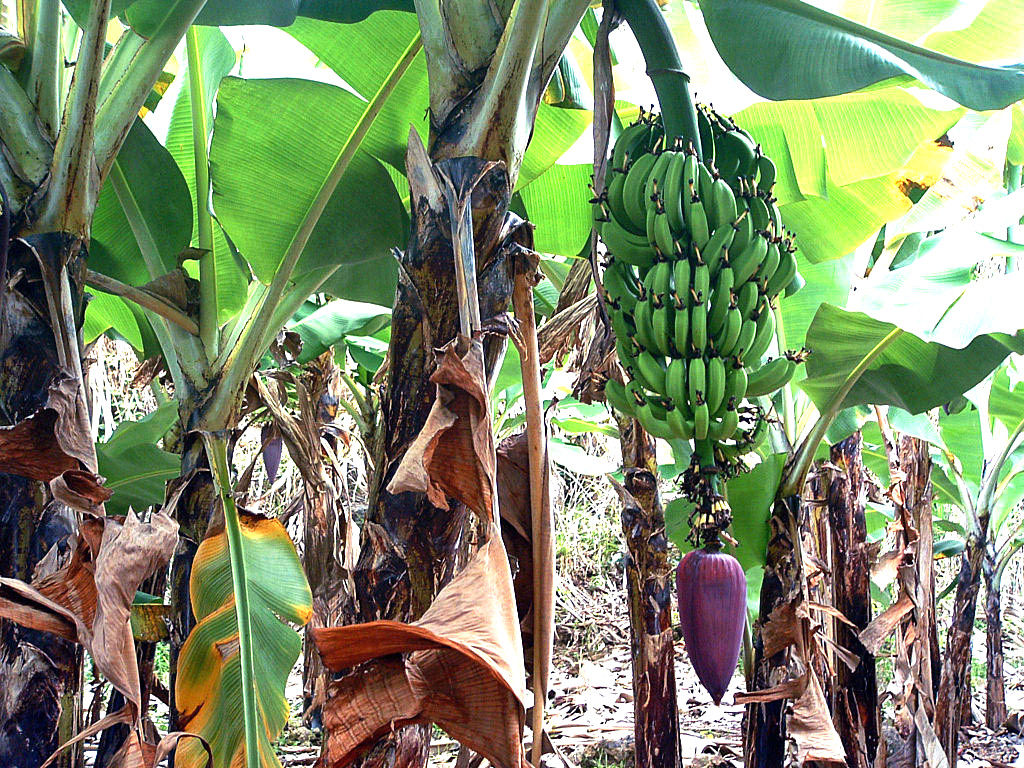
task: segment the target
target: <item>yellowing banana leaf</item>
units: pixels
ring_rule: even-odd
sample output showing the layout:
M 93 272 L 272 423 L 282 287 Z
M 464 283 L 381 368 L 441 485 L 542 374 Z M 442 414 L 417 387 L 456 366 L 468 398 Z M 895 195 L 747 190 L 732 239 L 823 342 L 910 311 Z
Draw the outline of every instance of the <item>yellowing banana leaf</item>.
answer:
M 230 502 L 219 525 L 214 527 L 199 547 L 194 560 L 190 584 L 192 607 L 198 621 L 181 650 L 175 694 L 183 728 L 208 740 L 215 758 L 214 766 L 281 766 L 271 746 L 287 721 L 289 709 L 284 691 L 287 678 L 301 650 L 301 638 L 289 623 L 304 625 L 312 614 L 312 598 L 297 553 L 283 526 L 278 520 L 236 510 Z M 190 740 L 179 745 L 175 764 L 180 768 L 202 768 L 207 760 L 201 742 Z M 257 745 L 253 755 L 248 754 L 246 741 Z

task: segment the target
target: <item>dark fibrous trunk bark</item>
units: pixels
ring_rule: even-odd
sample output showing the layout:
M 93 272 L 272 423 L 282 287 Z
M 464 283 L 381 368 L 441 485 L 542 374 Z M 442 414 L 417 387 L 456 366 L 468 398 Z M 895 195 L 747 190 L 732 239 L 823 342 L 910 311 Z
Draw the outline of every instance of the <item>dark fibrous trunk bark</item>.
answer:
M 453 339 L 460 330 L 449 213 L 435 175 L 439 167 L 454 179 L 482 168 L 487 162 L 477 158 L 446 159 L 435 166 L 421 153 L 410 151 L 408 172 L 410 179 L 413 222 L 409 248 L 401 257 L 399 284 L 392 319 L 389 378 L 382 400 L 383 455 L 376 457 L 377 476 L 374 480 L 367 517 L 361 533 L 360 553 L 354 574 L 360 613 L 363 621 L 385 618 L 411 622 L 421 616 L 437 593 L 466 562 L 470 547 L 465 535 L 469 517 L 466 508 L 452 501 L 450 510 L 437 510 L 419 493 L 390 494 L 385 488 L 406 449 L 423 427 L 435 396 L 435 385 L 428 380 L 434 369 L 434 351 Z M 502 166 L 493 166 L 471 191 L 480 315 L 485 323 L 504 314 L 511 300 L 512 276 L 506 246 L 509 179 Z M 426 762 L 430 731 L 424 726 L 403 727 L 379 742 L 365 759 L 365 765 L 418 766 Z M 491 339 L 485 346 L 489 380 L 503 350 L 504 340 Z
M 627 553 L 625 573 L 627 592 L 633 684 L 635 765 L 639 768 L 678 768 L 681 764 L 672 628 L 672 603 L 671 577 L 664 517 L 656 474 L 649 468 L 656 465 L 653 442 L 632 419 L 620 419 L 620 426 L 626 472 L 621 518 Z
M 837 664 L 833 697 L 833 719 L 846 751 L 850 768 L 869 768 L 874 765 L 879 739 L 880 716 L 874 658 L 863 646 L 857 634 L 871 622 L 871 561 L 868 549 L 864 502 L 865 496 L 865 478 L 861 452 L 861 435 L 857 433 L 831 448 L 831 462 L 839 470 L 832 476 L 828 491 L 827 502 L 832 538 L 832 605 L 856 626 L 852 628 L 840 621 L 835 622 L 836 642 L 859 659 L 859 665 L 852 672 L 844 663 Z
M 776 502 L 769 523 L 770 533 L 766 568 L 760 596 L 759 617 L 768 617 L 776 608 L 800 600 L 803 580 L 803 566 L 800 548 L 800 532 L 801 499 L 797 496 L 791 496 Z M 751 768 L 782 768 L 786 758 L 786 734 L 785 699 L 766 703 L 748 704 L 745 715 L 744 763 Z M 754 629 L 754 665 L 751 690 L 760 690 L 769 688 L 787 677 L 789 651 L 782 651 L 771 657 L 765 657 L 760 620 Z
M 959 730 L 970 718 L 970 697 L 971 645 L 984 557 L 985 542 L 972 534 L 962 557 L 960 570 L 958 575 L 951 622 L 947 637 L 946 651 L 943 657 L 940 682 L 936 695 L 935 721 L 936 731 L 947 757 L 955 764 L 958 747 Z
M 81 675 L 81 654 L 76 645 L 49 634 L 20 627 L 0 619 L 0 765 L 16 768 L 36 768 L 77 730 L 79 683 Z M 45 405 L 50 383 L 63 374 L 50 324 L 40 266 L 32 251 L 13 242 L 5 275 L 0 276 L 0 424 L 13 425 Z M 55 544 L 71 551 L 64 539 L 76 531 L 76 515 L 50 499 L 45 485 L 22 478 L 0 474 L 0 575 L 31 582 L 36 567 Z M 75 242 L 61 237 L 42 236 L 31 241 L 44 258 L 69 258 L 75 316 L 82 318 L 82 283 L 77 279 L 84 256 Z M 57 766 L 73 766 L 81 755 L 71 749 L 58 760 Z
M 994 547 L 989 546 L 983 565 L 986 588 L 986 603 L 985 607 L 986 625 L 986 726 L 994 730 L 1000 729 L 1007 718 L 1007 711 L 1005 696 L 1003 637 L 1001 607 L 1001 585 L 996 562 Z

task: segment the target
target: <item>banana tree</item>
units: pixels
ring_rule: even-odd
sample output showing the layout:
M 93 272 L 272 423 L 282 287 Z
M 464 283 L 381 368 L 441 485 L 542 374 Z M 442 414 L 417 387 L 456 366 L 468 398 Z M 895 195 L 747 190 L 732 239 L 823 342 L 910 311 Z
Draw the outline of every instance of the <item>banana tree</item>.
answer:
M 966 691 L 977 597 L 983 576 L 987 594 L 985 603 L 987 666 L 986 724 L 998 729 L 1007 718 L 1002 670 L 1001 595 L 1002 577 L 1011 558 L 1024 546 L 1014 511 L 1024 497 L 1024 448 L 1021 444 L 1023 391 L 1019 385 L 1012 387 L 1007 373 L 1013 368 L 1003 368 L 985 385 L 969 394 L 978 405 L 958 413 L 940 415 L 936 456 L 938 501 L 952 505 L 961 512 L 963 523 L 945 523 L 964 543 L 963 563 L 957 578 L 948 654 L 944 660 L 944 671 L 952 682 L 951 695 L 961 700 L 949 707 L 956 722 L 969 703 L 952 691 Z

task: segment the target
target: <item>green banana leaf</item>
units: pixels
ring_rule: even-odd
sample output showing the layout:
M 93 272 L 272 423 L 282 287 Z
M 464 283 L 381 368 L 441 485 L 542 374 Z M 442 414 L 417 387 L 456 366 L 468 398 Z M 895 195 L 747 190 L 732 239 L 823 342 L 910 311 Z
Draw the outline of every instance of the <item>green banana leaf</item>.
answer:
M 369 101 L 384 77 L 419 33 L 419 27 L 415 17 L 404 13 L 384 11 L 354 25 L 336 25 L 310 19 L 299 19 L 287 31 L 334 71 L 348 86 Z M 404 171 L 406 146 L 410 126 L 414 126 L 426 143 L 428 131 L 426 111 L 429 99 L 425 60 L 422 51 L 408 67 L 366 136 L 363 145 L 368 151 L 395 169 Z M 576 141 L 589 126 L 593 115 L 587 110 L 558 107 L 542 103 L 539 108 L 532 135 L 517 181 L 517 188 L 522 189 L 550 168 Z M 352 50 L 360 50 L 360 56 L 352 56 Z M 589 219 L 589 206 L 585 211 Z
M 301 650 L 301 637 L 291 625 L 304 625 L 312 615 L 312 597 L 298 555 L 282 524 L 276 519 L 237 511 L 231 495 L 225 442 L 208 437 L 208 448 L 223 506 L 223 525 L 212 530 L 195 554 L 190 583 L 190 597 L 197 623 L 180 651 L 175 697 L 183 728 L 208 740 L 215 758 L 214 767 L 280 768 L 272 745 L 288 720 L 289 705 L 284 693 L 287 678 Z M 178 746 L 175 763 L 178 768 L 200 768 L 206 764 L 205 752 L 195 739 Z
M 963 348 L 953 348 L 936 342 L 926 341 L 890 323 L 874 319 L 862 313 L 848 311 L 826 303 L 820 307 L 807 333 L 807 345 L 812 351 L 807 363 L 807 378 L 799 384 L 820 410 L 824 410 L 858 369 L 863 369 L 859 377 L 838 405 L 842 408 L 860 404 L 893 404 L 912 413 L 919 413 L 942 404 L 970 389 L 993 370 L 1012 352 L 1024 353 L 1024 334 L 983 333 Z
M 214 209 L 230 237 L 262 283 L 272 281 L 293 238 L 347 139 L 351 136 L 366 106 L 362 99 L 338 87 L 312 81 L 288 79 L 250 80 L 228 77 L 221 82 L 211 152 Z M 392 182 L 378 160 L 363 151 L 356 152 L 312 233 L 294 272 L 295 277 L 332 265 L 341 265 L 326 288 L 338 297 L 391 305 L 398 272 L 389 249 L 406 241 L 404 208 Z
M 125 301 L 119 297 L 90 288 L 88 292 L 91 296 L 86 308 L 82 331 L 84 343 L 88 344 L 112 328 L 117 336 L 126 341 L 138 352 L 142 352 L 143 348 L 142 334 L 135 316 Z
M 177 93 L 168 93 L 168 108 L 172 109 L 164 144 L 177 163 L 188 186 L 191 199 L 197 202 L 195 172 L 191 75 L 186 57 L 185 65 L 176 79 Z M 208 129 L 212 131 L 214 102 L 221 80 L 234 68 L 236 60 L 235 52 L 219 29 L 200 27 L 195 30 L 199 52 L 198 61 L 202 86 L 202 109 L 205 113 Z M 228 320 L 241 309 L 247 296 L 248 271 L 241 268 L 230 248 L 220 224 L 213 220 L 213 247 L 217 289 L 218 320 L 223 323 Z M 194 202 L 190 245 L 198 247 L 197 203 Z
M 158 442 L 178 419 L 176 402 L 168 402 L 139 420 L 122 422 L 107 442 L 97 443 L 96 450 L 99 474 L 106 478 L 105 486 L 114 494 L 105 504 L 108 514 L 123 515 L 131 508 L 139 512 L 151 506 L 160 505 L 164 500 L 165 484 L 180 474 L 180 456 L 157 447 Z
M 298 334 L 302 340 L 302 348 L 297 362 L 304 363 L 314 359 L 348 336 L 367 336 L 378 332 L 390 323 L 391 311 L 389 307 L 340 299 L 334 299 L 301 320 L 289 326 L 289 330 Z
M 1024 71 L 1019 67 L 982 66 L 919 47 L 796 0 L 700 0 L 709 33 L 723 59 L 746 85 L 769 100 L 804 99 L 848 93 L 894 77 L 912 78 L 973 110 L 1001 109 L 1024 97 Z

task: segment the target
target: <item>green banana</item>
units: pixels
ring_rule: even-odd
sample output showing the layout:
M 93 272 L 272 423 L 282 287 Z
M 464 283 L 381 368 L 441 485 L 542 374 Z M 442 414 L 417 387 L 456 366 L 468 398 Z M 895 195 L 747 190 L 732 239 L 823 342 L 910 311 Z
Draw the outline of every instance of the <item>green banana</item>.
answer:
M 691 346 L 690 345 L 689 322 L 690 313 L 686 305 L 681 302 L 674 307 L 674 329 L 673 340 L 675 352 L 679 357 L 684 358 L 689 355 Z
M 755 235 L 751 216 L 748 210 L 744 210 L 733 223 L 732 227 L 735 233 L 731 243 L 728 247 L 731 252 L 738 253 L 742 253 L 752 241 Z
M 725 363 L 721 357 L 710 357 L 706 364 L 706 389 L 704 396 L 711 415 L 715 416 L 723 402 L 726 376 Z
M 662 304 L 654 308 L 652 318 L 652 324 L 657 351 L 662 355 L 668 357 L 672 356 L 674 352 L 674 311 L 671 300 L 666 294 L 657 298 Z
M 686 221 L 684 208 L 687 192 L 684 182 L 684 171 L 688 156 L 679 152 L 674 152 L 667 167 L 664 189 L 664 202 L 669 225 L 673 233 L 681 234 L 686 231 Z
M 776 296 L 793 281 L 797 273 L 797 263 L 795 255 L 791 250 L 787 249 L 781 257 L 781 261 L 779 266 L 774 275 L 769 280 L 766 286 L 766 293 L 771 299 Z
M 654 265 L 645 277 L 645 286 L 653 297 L 657 297 L 663 299 L 671 292 L 672 284 L 673 264 L 665 260 Z
M 719 264 L 723 259 L 724 254 L 731 245 L 735 235 L 735 231 L 731 225 L 727 224 L 715 229 L 705 248 L 701 253 L 702 258 L 712 273 L 716 272 Z
M 697 120 L 702 152 L 705 162 L 714 162 L 716 150 L 715 146 L 713 128 L 709 117 L 704 108 L 702 107 L 697 110 Z
M 758 232 L 754 236 L 753 240 L 742 253 L 735 254 L 730 260 L 730 265 L 734 272 L 735 285 L 742 285 L 752 276 L 765 257 L 769 246 L 768 237 L 762 233 Z
M 706 160 L 698 165 L 698 193 L 701 199 L 705 204 L 709 217 L 709 221 L 711 221 L 710 210 L 709 206 L 712 206 L 714 198 L 713 192 L 714 178 Z
M 626 391 L 625 386 L 620 382 L 614 379 L 610 379 L 606 382 L 604 390 L 606 402 L 616 410 L 625 415 L 632 416 L 636 413 L 634 405 Z
M 655 263 L 657 256 L 656 251 L 651 246 L 644 235 L 638 235 L 629 231 L 620 224 L 618 220 L 614 218 L 604 224 L 601 231 L 601 237 L 613 257 L 629 264 L 644 268 L 649 268 Z
M 752 342 L 744 357 L 749 365 L 756 365 L 767 350 L 775 333 L 775 319 L 771 304 L 766 304 L 756 319 L 756 331 Z
M 654 437 L 669 440 L 675 438 L 675 434 L 669 425 L 667 421 L 655 415 L 651 407 L 650 403 L 646 403 L 636 409 L 635 417 L 646 432 Z
M 613 259 L 603 273 L 603 283 L 606 299 L 624 312 L 631 313 L 640 297 L 640 290 L 639 285 L 632 273 L 632 267 L 620 261 Z
M 710 425 L 708 431 L 708 437 L 714 440 L 719 441 L 727 440 L 733 436 L 738 428 L 739 416 L 734 400 L 731 400 L 726 406 L 722 416 Z
M 635 337 L 636 329 L 631 315 L 623 311 L 612 311 L 609 314 L 613 331 L 616 337 L 624 342 Z
M 642 120 L 624 128 L 613 146 L 611 162 L 611 169 L 626 172 L 629 161 L 643 153 L 648 153 L 655 140 L 655 130 L 651 123 Z
M 695 201 L 699 162 L 695 154 L 687 153 L 683 157 L 679 171 L 680 175 L 678 193 L 679 197 L 676 201 L 682 216 L 682 223 L 677 225 L 693 230 L 693 213 L 692 208 Z
M 757 158 L 758 180 L 757 188 L 759 192 L 765 195 L 771 194 L 772 189 L 775 183 L 777 175 L 777 169 L 775 164 L 770 158 L 765 155 L 761 155 Z
M 711 218 L 713 228 L 716 230 L 723 227 L 731 227 L 737 216 L 736 202 L 734 192 L 724 178 L 719 177 L 712 183 L 712 203 L 711 210 L 713 214 Z
M 772 225 L 772 218 L 764 198 L 760 195 L 755 195 L 748 200 L 752 223 L 756 231 L 766 231 Z
M 622 201 L 625 212 L 633 226 L 642 231 L 645 227 L 646 215 L 646 202 L 644 194 L 647 181 L 658 158 L 653 154 L 648 153 L 639 156 L 631 165 L 626 175 L 623 187 L 623 196 Z
M 700 402 L 705 402 L 706 383 L 706 366 L 703 358 L 698 356 L 691 359 L 688 368 L 687 382 L 689 402 L 694 405 Z
M 741 286 L 737 298 L 737 306 L 743 319 L 746 320 L 750 318 L 757 304 L 759 293 L 759 289 L 758 284 L 752 281 L 748 281 Z
M 751 347 L 756 331 L 757 324 L 753 318 L 745 319 L 742 325 L 741 330 L 734 347 L 730 352 L 739 358 L 743 359 L 747 350 Z
M 666 385 L 666 395 L 676 404 L 677 408 L 687 402 L 686 378 L 687 374 L 687 360 L 680 358 L 674 358 L 669 364 L 667 368 L 665 377 Z
M 675 296 L 681 299 L 689 295 L 691 269 L 689 260 L 684 257 L 674 262 L 673 269 L 673 292 Z
M 657 215 L 654 224 L 655 243 L 662 256 L 667 259 L 675 259 L 679 257 L 681 253 L 681 249 L 674 239 L 672 230 L 670 226 L 668 215 Z
M 708 316 L 708 332 L 717 339 L 719 333 L 723 325 L 728 309 L 732 302 L 732 290 L 734 285 L 733 270 L 729 267 L 724 267 L 718 274 Z
M 705 264 L 700 264 L 693 268 L 693 289 L 695 301 L 699 303 L 706 302 L 710 296 L 710 268 Z
M 747 372 L 743 366 L 735 363 L 735 358 L 728 368 L 726 378 L 726 385 L 724 398 L 727 402 L 735 398 L 737 403 L 741 401 L 746 393 L 747 383 Z
M 781 219 L 781 213 L 774 199 L 769 198 L 766 202 L 772 224 L 771 230 L 774 235 L 781 237 L 784 232 Z
M 761 286 L 766 287 L 768 283 L 774 275 L 779 266 L 781 256 L 779 248 L 777 243 L 773 241 L 769 244 L 765 258 L 756 272 L 754 278 Z
M 653 323 L 653 303 L 649 300 L 637 302 L 634 312 L 634 322 L 636 326 L 636 332 L 635 337 L 640 346 L 644 349 L 649 351 L 657 349 L 654 338 Z
M 730 179 L 752 175 L 757 166 L 756 146 L 745 133 L 737 130 L 729 130 L 717 137 L 715 142 L 716 156 L 716 164 L 721 174 Z
M 652 202 L 647 208 L 645 214 L 645 229 L 648 243 L 652 248 L 657 246 L 655 232 L 655 226 L 658 216 L 664 213 L 660 208 L 658 202 Z
M 672 409 L 669 409 L 666 415 L 666 421 L 673 433 L 675 438 L 685 440 L 692 439 L 694 432 L 694 425 L 692 420 L 688 418 L 678 406 Z
M 787 384 L 795 373 L 796 363 L 785 357 L 779 357 L 768 362 L 755 371 L 748 374 L 746 395 L 748 399 L 772 393 Z
M 606 187 L 607 203 L 612 221 L 616 221 L 619 225 L 636 234 L 632 221 L 624 206 L 624 187 L 627 173 L 612 171 Z
M 638 354 L 636 360 L 636 366 L 637 378 L 644 387 L 653 392 L 664 393 L 665 389 L 665 379 L 666 371 L 663 362 L 646 349 Z
M 675 153 L 670 150 L 663 150 L 657 157 L 646 182 L 643 194 L 645 208 L 649 209 L 657 196 L 664 192 L 665 186 L 666 171 L 671 161 L 672 157 Z
M 700 251 L 705 248 L 710 239 L 710 231 L 709 224 L 703 200 L 699 197 L 694 197 L 691 203 L 690 210 L 690 217 L 687 222 L 692 241 L 695 247 Z
M 690 338 L 694 348 L 699 353 L 703 353 L 708 344 L 707 329 L 707 305 L 701 301 L 692 306 L 690 314 Z
M 806 281 L 798 271 L 793 279 L 785 289 L 785 295 L 787 298 L 793 295 L 803 288 L 806 284 Z
M 726 314 L 726 318 L 719 336 L 715 340 L 715 346 L 720 355 L 725 356 L 731 355 L 741 332 L 743 323 L 743 318 L 737 306 L 730 306 Z
M 701 402 L 694 407 L 694 437 L 697 441 L 707 439 L 710 422 L 710 416 L 707 403 Z
M 757 450 L 760 446 L 764 444 L 769 432 L 769 424 L 766 418 L 761 417 L 756 419 L 752 430 L 749 431 L 745 437 L 744 442 L 747 447 L 747 452 Z

